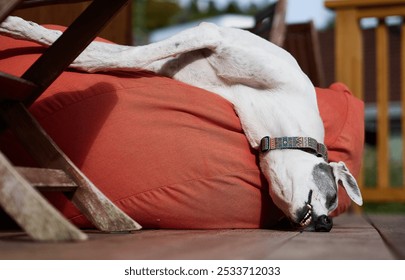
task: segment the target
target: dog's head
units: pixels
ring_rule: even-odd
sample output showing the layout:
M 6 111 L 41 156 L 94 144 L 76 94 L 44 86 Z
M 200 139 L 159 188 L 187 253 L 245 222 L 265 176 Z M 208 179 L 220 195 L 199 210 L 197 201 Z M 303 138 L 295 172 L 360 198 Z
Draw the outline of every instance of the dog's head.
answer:
M 270 171 L 268 179 L 271 181 L 270 191 L 270 195 L 275 203 L 284 213 L 296 228 L 312 231 L 330 231 L 333 225 L 332 220 L 329 215 L 338 206 L 338 198 L 337 193 L 340 186 L 344 187 L 349 197 L 358 205 L 362 205 L 362 199 L 360 191 L 355 179 L 343 162 L 335 162 L 327 163 L 322 159 L 310 154 L 306 155 L 301 151 L 274 151 L 273 156 L 278 157 L 276 165 L 266 160 L 261 162 L 265 164 L 269 163 L 266 169 Z M 290 156 L 283 156 L 283 154 L 294 154 Z M 295 160 L 290 160 L 292 156 Z

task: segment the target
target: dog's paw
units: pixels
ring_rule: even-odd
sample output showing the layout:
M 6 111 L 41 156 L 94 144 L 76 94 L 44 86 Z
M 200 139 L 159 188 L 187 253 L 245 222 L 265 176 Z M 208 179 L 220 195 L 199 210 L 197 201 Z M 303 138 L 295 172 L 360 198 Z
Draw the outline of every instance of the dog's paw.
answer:
M 48 46 L 52 44 L 63 33 L 60 31 L 47 29 L 33 22 L 27 21 L 21 18 L 13 16 L 10 16 L 0 24 L 0 34 L 17 39 L 22 40 L 26 40 L 34 42 L 43 45 Z

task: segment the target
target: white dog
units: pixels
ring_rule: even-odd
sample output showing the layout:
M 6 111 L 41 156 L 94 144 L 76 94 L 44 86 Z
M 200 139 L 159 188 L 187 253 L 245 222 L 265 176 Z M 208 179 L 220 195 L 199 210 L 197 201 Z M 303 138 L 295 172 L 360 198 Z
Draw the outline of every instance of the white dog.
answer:
M 343 162 L 327 162 L 327 152 L 323 144 L 324 138 L 324 128 L 319 113 L 314 87 L 308 78 L 301 70 L 296 61 L 289 53 L 273 44 L 246 31 L 235 29 L 218 27 L 212 24 L 204 23 L 196 27 L 182 32 L 166 40 L 145 46 L 136 47 L 94 42 L 74 61 L 71 67 L 89 72 L 110 71 L 131 71 L 148 70 L 215 93 L 230 101 L 239 117 L 245 134 L 252 148 L 260 150 L 260 167 L 270 184 L 270 195 L 274 202 L 297 228 L 321 231 L 329 231 L 332 227 L 332 221 L 327 215 L 337 207 L 337 189 L 340 183 L 354 202 L 361 206 L 362 198 L 357 183 Z M 60 36 L 61 32 L 46 29 L 36 24 L 14 17 L 10 17 L 0 25 L 0 33 L 14 38 L 34 41 L 43 45 L 50 45 Z

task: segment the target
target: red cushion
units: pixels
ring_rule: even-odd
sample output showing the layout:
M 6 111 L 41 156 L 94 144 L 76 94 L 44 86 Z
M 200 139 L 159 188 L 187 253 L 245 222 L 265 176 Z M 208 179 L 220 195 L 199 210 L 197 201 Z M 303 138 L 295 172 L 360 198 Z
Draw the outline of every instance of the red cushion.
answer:
M 146 228 L 256 228 L 273 226 L 282 215 L 268 196 L 267 184 L 260 172 L 255 151 L 251 150 L 231 104 L 217 95 L 167 78 L 144 72 L 133 74 L 90 74 L 68 71 L 63 73 L 30 109 L 48 133 L 77 166 L 117 205 Z M 363 103 L 352 96 L 343 85 L 336 84 L 329 89 L 317 89 L 319 105 L 326 129 L 326 144 L 332 161 L 344 160 L 355 175 L 359 172 L 363 144 Z M 33 43 L 0 37 L 0 70 L 15 75 L 21 75 L 44 49 Z M 68 218 L 81 227 L 92 226 L 61 194 L 53 194 L 48 197 Z M 30 164 L 30 160 L 17 145 L 11 136 L 1 138 L 0 147 L 15 163 Z M 340 192 L 337 214 L 347 209 L 350 202 L 345 192 Z

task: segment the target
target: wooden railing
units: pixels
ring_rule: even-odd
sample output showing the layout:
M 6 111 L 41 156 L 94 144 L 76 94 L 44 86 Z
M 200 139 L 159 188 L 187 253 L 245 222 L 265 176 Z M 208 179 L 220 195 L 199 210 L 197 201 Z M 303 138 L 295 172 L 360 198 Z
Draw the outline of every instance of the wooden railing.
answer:
M 405 14 L 405 0 L 327 0 L 325 6 L 336 11 L 335 47 L 336 51 L 336 80 L 343 82 L 349 86 L 357 97 L 364 98 L 364 67 L 365 63 L 363 51 L 363 38 L 360 20 L 364 18 L 376 18 L 378 23 L 375 32 L 376 89 L 377 127 L 377 140 L 376 155 L 377 167 L 376 186 L 365 186 L 364 173 L 360 181 L 364 200 L 371 202 L 405 202 L 405 178 L 400 186 L 392 186 L 390 179 L 390 157 L 389 152 L 390 126 L 389 107 L 390 97 L 389 93 L 390 77 L 394 75 L 401 75 L 401 106 L 402 114 L 401 118 L 402 148 L 402 177 L 405 173 L 405 113 L 405 24 L 403 20 L 401 26 L 401 49 L 400 53 L 401 65 L 400 73 L 389 73 L 389 45 L 388 41 L 389 33 L 385 20 L 389 16 L 399 16 L 403 19 Z

